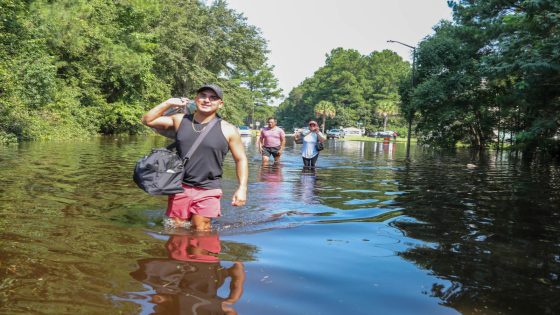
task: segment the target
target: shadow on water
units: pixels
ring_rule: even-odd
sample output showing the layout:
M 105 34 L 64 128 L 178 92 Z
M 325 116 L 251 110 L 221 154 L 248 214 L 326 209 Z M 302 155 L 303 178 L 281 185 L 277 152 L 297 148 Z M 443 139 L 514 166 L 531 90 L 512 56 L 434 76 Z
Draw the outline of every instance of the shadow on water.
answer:
M 166 234 L 160 223 L 166 203 L 165 197 L 151 197 L 136 188 L 130 178 L 134 162 L 153 147 L 166 145 L 162 137 L 103 137 L 88 142 L 36 143 L 0 148 L 0 234 L 3 244 L 0 250 L 0 313 L 69 313 L 104 314 L 109 313 L 144 314 L 168 307 L 198 303 L 217 308 L 228 295 L 232 276 L 242 265 L 247 275 L 244 286 L 251 299 L 238 301 L 233 309 L 245 309 L 248 314 L 260 308 L 270 314 L 308 313 L 453 314 L 553 314 L 560 308 L 557 297 L 560 292 L 560 165 L 539 158 L 527 164 L 508 154 L 482 154 L 459 150 L 449 154 L 413 147 L 413 163 L 405 164 L 403 144 L 330 140 L 318 160 L 316 170 L 303 170 L 299 147 L 289 140 L 280 164 L 262 165 L 253 138 L 242 139 L 250 158 L 249 198 L 246 207 L 232 207 L 228 203 L 236 186 L 234 162 L 228 156 L 224 166 L 222 216 L 215 224 L 217 235 Z M 189 261 L 197 253 L 218 259 L 211 262 Z

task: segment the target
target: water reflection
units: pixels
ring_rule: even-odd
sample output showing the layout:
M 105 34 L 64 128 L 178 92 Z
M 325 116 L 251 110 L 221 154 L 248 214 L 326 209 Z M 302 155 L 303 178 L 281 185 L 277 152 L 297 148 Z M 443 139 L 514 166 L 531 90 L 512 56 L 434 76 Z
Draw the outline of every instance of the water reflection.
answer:
M 271 183 L 271 188 L 274 188 L 275 184 L 280 185 L 284 179 L 282 171 L 283 165 L 280 163 L 275 163 L 271 164 L 263 164 L 258 170 L 258 181 L 263 182 Z M 273 190 L 275 189 L 270 189 Z
M 218 256 L 221 250 L 221 246 L 218 234 L 214 232 L 187 231 L 183 234 L 171 235 L 165 245 L 169 258 L 154 258 L 142 259 L 137 262 L 139 267 L 130 275 L 135 279 L 151 287 L 153 291 L 149 296 L 149 302 L 153 307 L 153 314 L 237 314 L 233 306 L 242 296 L 245 277 L 244 267 L 242 263 L 237 261 L 227 268 L 222 265 Z M 217 290 L 226 283 L 226 278 L 230 278 L 229 293 L 226 297 L 220 297 Z
M 560 308 L 558 293 L 560 286 L 560 211 L 557 167 L 543 168 L 532 165 L 521 166 L 515 161 L 506 156 L 500 157 L 471 154 L 470 160 L 477 168 L 468 168 L 464 162 L 458 163 L 449 157 L 434 156 L 434 167 L 412 164 L 399 173 L 400 189 L 409 193 L 397 197 L 397 201 L 407 205 L 404 213 L 408 219 L 398 220 L 393 224 L 412 238 L 426 242 L 429 246 L 414 246 L 398 254 L 423 268 L 431 270 L 437 277 L 451 281 L 452 285 L 446 287 L 435 282 L 426 294 L 440 298 L 445 304 L 465 313 L 506 314 L 556 314 Z M 512 169 L 519 173 L 512 177 Z
M 195 262 L 182 259 L 168 250 L 164 242 L 195 256 L 196 235 L 174 241 L 158 234 L 162 228 L 157 223 L 165 208 L 165 199 L 144 194 L 129 180 L 134 161 L 153 148 L 169 144 L 160 138 L 100 138 L 87 143 L 29 143 L 0 150 L 0 240 L 0 314 L 76 312 L 86 314 L 146 314 L 167 307 L 178 313 L 181 305 L 194 306 L 194 297 L 183 297 L 190 283 L 199 283 L 191 290 L 207 287 L 195 297 L 208 300 L 208 306 L 223 314 L 219 301 L 228 298 L 233 262 L 248 260 L 244 295 L 234 307 L 245 314 L 451 314 L 456 310 L 465 314 L 555 314 L 560 307 L 560 165 L 548 159 L 523 162 L 514 155 L 467 151 L 462 149 L 443 153 L 427 148 L 412 146 L 412 163 L 404 163 L 405 144 L 329 140 L 316 172 L 302 172 L 300 150 L 289 141 L 280 163 L 263 167 L 252 137 L 243 138 L 250 159 L 249 204 L 241 209 L 224 204 L 223 217 L 218 220 L 222 240 L 218 249 L 204 245 L 202 255 L 218 257 L 218 261 Z M 231 158 L 225 161 L 224 192 L 230 196 L 236 187 L 235 166 Z M 195 265 L 208 267 L 202 278 L 188 271 Z M 165 273 L 169 269 L 183 269 L 184 274 Z M 135 281 L 129 274 L 139 263 Z
M 302 170 L 300 180 L 300 185 L 295 189 L 299 189 L 300 193 L 301 201 L 306 204 L 310 204 L 318 202 L 315 191 L 319 188 L 315 185 L 317 184 L 317 176 L 316 172 L 317 172 L 315 168 L 305 168 L 305 166 Z
M 364 157 L 365 147 L 365 143 L 360 141 L 340 141 L 342 142 L 337 142 L 337 149 L 342 152 L 349 153 L 356 156 L 360 158 Z
M 385 155 L 387 159 L 391 160 L 395 158 L 397 149 L 397 144 L 394 142 L 374 142 L 373 145 L 372 152 L 377 153 L 383 154 Z

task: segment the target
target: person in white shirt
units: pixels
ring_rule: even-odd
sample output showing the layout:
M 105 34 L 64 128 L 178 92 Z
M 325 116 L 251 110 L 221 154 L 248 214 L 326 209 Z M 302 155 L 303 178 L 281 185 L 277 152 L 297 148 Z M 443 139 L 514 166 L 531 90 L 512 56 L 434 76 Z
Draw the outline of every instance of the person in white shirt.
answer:
M 309 132 L 299 132 L 294 135 L 296 141 L 303 140 L 302 144 L 302 156 L 305 169 L 306 168 L 314 168 L 319 155 L 319 151 L 317 149 L 317 143 L 323 143 L 326 139 L 323 133 L 320 132 L 318 125 L 316 121 L 309 121 Z

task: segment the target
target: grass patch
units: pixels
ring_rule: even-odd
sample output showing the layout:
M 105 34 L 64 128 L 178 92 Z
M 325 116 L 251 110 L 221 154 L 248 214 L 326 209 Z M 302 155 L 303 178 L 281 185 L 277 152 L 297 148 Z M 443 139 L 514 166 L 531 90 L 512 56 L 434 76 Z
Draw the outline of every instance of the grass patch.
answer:
M 346 136 L 346 137 L 342 139 L 338 139 L 338 140 L 357 141 L 378 142 L 383 142 L 384 138 L 377 137 L 359 136 Z M 406 143 L 407 139 L 406 137 L 397 137 L 396 142 L 401 143 Z M 418 139 L 414 138 L 411 138 L 411 143 L 416 143 Z M 390 142 L 394 142 L 396 141 L 391 138 Z

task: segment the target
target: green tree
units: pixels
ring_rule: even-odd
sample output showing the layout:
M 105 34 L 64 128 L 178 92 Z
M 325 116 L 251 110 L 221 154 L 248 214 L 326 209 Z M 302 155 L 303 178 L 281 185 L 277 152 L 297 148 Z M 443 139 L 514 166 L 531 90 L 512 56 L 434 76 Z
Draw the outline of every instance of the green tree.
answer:
M 355 126 L 359 121 L 370 128 L 383 124 L 383 118 L 379 118 L 379 107 L 383 107 L 391 115 L 397 111 L 400 78 L 407 75 L 410 71 L 410 65 L 395 53 L 390 51 L 374 52 L 367 56 L 363 56 L 355 50 L 345 50 L 341 48 L 335 48 L 326 57 L 325 65 L 316 71 L 313 76 L 307 79 L 291 91 L 285 101 L 278 108 L 278 117 L 286 117 L 287 124 L 293 127 L 300 126 L 307 120 L 311 119 L 315 116 L 314 107 L 321 101 L 327 101 L 336 105 L 336 118 L 325 122 L 325 128 L 332 126 Z
M 560 91 L 551 87 L 560 85 L 560 33 L 559 24 L 560 2 L 551 0 L 535 1 L 516 0 L 508 1 L 491 0 L 485 1 L 449 0 L 454 13 L 455 23 L 442 23 L 435 28 L 435 34 L 422 42 L 419 47 L 418 83 L 411 97 L 412 107 L 419 110 L 418 129 L 425 141 L 453 147 L 459 140 L 481 149 L 494 141 L 504 141 L 495 136 L 507 133 L 514 135 L 515 146 L 531 153 L 538 148 L 559 152 L 560 146 L 552 137 L 560 128 Z
M 491 109 L 493 105 L 490 98 L 491 93 L 485 84 L 484 77 L 481 72 L 480 55 L 480 39 L 478 39 L 476 30 L 458 27 L 448 22 L 444 22 L 435 28 L 435 34 L 422 42 L 418 48 L 418 60 L 417 83 L 412 96 L 413 107 L 419 112 L 419 118 L 417 128 L 420 133 L 420 140 L 429 143 L 440 146 L 451 147 L 462 141 L 474 147 L 483 148 L 491 139 L 494 113 Z
M 331 103 L 327 101 L 321 101 L 315 105 L 314 110 L 315 113 L 317 117 L 321 117 L 322 119 L 322 124 L 321 124 L 323 134 L 325 131 L 325 126 L 326 118 L 328 117 L 332 119 L 336 116 L 336 110 L 335 106 Z
M 392 94 L 385 98 L 381 99 L 376 102 L 376 112 L 382 117 L 383 123 L 383 131 L 387 130 L 387 124 L 390 117 L 396 116 L 399 112 L 399 106 L 398 108 L 399 101 L 398 94 Z
M 140 124 L 139 118 L 146 109 L 170 96 L 189 96 L 204 82 L 217 82 L 226 90 L 226 105 L 220 114 L 234 124 L 241 124 L 249 115 L 246 109 L 254 101 L 263 104 L 279 94 L 277 83 L 267 62 L 266 42 L 258 29 L 248 23 L 242 15 L 228 8 L 226 1 L 216 1 L 208 5 L 198 1 L 171 1 L 54 0 L 19 1 L 13 0 L 0 0 L 0 115 L 0 142 L 86 136 L 98 133 L 137 133 L 147 129 Z
M 238 81 L 250 91 L 251 97 L 251 101 L 244 108 L 251 113 L 250 120 L 247 118 L 247 123 L 254 127 L 255 119 L 255 112 L 260 113 L 271 112 L 265 108 L 267 108 L 273 100 L 280 97 L 282 90 L 278 88 L 278 81 L 273 72 L 274 67 L 263 64 L 255 69 L 249 69 L 244 71 L 240 71 L 234 76 L 234 80 Z

